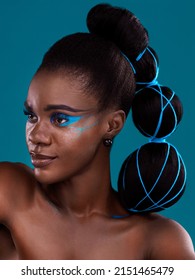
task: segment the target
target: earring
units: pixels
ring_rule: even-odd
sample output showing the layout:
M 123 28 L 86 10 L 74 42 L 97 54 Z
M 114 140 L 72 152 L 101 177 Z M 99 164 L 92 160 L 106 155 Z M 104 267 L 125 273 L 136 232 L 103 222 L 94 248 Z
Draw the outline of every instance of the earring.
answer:
M 111 139 L 105 139 L 104 138 L 103 143 L 106 147 L 111 147 L 113 143 L 113 140 Z

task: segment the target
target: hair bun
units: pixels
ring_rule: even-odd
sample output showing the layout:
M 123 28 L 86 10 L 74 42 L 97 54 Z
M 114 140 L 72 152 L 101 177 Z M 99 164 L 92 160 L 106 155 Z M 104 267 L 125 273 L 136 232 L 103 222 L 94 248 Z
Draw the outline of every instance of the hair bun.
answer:
M 108 4 L 99 4 L 92 8 L 89 12 L 87 18 L 87 25 L 90 32 L 102 37 L 115 43 L 121 51 L 131 59 L 135 59 L 141 51 L 142 51 L 147 47 L 148 43 L 148 34 L 146 30 L 132 12 L 122 8 L 114 7 Z
M 172 90 L 167 87 L 156 85 L 157 86 L 148 87 L 144 88 L 136 94 L 133 102 L 132 109 L 132 113 L 133 121 L 138 130 L 145 136 L 152 138 L 165 138 L 174 132 L 182 117 L 182 112 L 183 112 L 181 103 L 179 99 Z
M 184 192 L 186 180 L 186 170 L 182 159 L 176 148 L 169 143 L 147 143 L 134 152 L 127 158 L 123 164 L 119 175 L 118 184 L 118 189 L 121 200 L 125 207 L 127 209 L 132 212 L 149 212 L 160 211 L 169 207 L 176 203 L 180 198 Z
M 147 85 L 151 84 L 153 80 L 154 81 L 157 80 L 159 71 L 159 60 L 157 54 L 154 49 L 149 46 L 148 46 L 142 55 L 140 59 L 136 60 L 136 62 L 134 65 L 136 72 L 135 79 L 136 77 L 136 84 L 137 86 L 136 91 L 142 88 Z

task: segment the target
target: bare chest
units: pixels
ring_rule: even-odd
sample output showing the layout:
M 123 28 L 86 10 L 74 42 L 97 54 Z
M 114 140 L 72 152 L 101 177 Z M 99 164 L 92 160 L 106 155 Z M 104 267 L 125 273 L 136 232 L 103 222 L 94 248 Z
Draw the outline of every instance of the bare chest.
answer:
M 144 259 L 144 238 L 142 233 L 140 233 L 136 227 L 129 226 L 127 221 L 124 221 L 116 219 L 107 220 L 107 221 L 100 219 L 82 220 L 76 221 L 61 217 L 56 213 L 51 211 L 50 213 L 35 211 L 30 211 L 26 213 L 16 216 L 11 228 L 11 232 L 17 253 L 18 259 Z

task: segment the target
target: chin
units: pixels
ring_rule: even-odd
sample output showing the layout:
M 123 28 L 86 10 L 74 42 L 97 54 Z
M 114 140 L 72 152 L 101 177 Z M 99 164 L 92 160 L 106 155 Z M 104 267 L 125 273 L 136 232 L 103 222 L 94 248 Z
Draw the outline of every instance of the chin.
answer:
M 42 167 L 41 169 L 39 168 L 34 168 L 34 174 L 35 178 L 39 183 L 49 185 L 55 183 L 56 183 L 56 178 L 52 175 L 54 175 L 53 172 L 46 170 L 45 171 Z
M 57 184 L 61 182 L 66 181 L 66 180 L 71 177 L 69 176 L 63 172 L 63 174 L 59 173 L 61 172 L 56 172 L 56 170 L 47 168 L 34 168 L 34 175 L 36 180 L 40 183 L 44 185 L 48 185 Z

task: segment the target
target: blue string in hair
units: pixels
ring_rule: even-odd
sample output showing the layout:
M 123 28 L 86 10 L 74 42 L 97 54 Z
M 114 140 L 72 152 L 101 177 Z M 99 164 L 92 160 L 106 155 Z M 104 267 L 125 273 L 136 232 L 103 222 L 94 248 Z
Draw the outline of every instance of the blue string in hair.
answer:
M 157 60 L 155 56 L 149 48 L 146 48 L 144 52 L 142 55 L 146 52 L 145 51 L 148 51 L 151 55 L 153 58 L 155 63 L 156 73 L 156 74 L 153 80 L 149 82 L 136 82 L 136 84 L 140 85 L 153 86 L 158 84 L 157 77 L 158 79 L 159 69 L 159 68 Z M 137 58 L 136 61 L 138 61 Z M 138 92 L 137 90 L 136 94 Z M 140 59 L 142 56 L 139 58 Z
M 145 53 L 148 48 L 146 48 L 137 56 L 136 61 L 139 61 L 142 57 L 144 53 Z
M 151 88 L 160 95 L 160 111 L 159 118 L 156 129 L 153 135 L 151 135 L 145 131 L 144 130 L 144 129 L 139 126 L 140 130 L 148 137 L 150 137 L 150 142 L 153 141 L 154 143 L 154 140 L 161 142 L 175 131 L 177 127 L 178 121 L 176 112 L 171 102 L 174 97 L 175 94 L 172 90 L 172 94 L 169 100 L 163 93 L 160 85 L 158 84 L 156 87 L 152 86 L 146 86 L 150 88 Z M 168 105 L 172 110 L 174 117 L 175 124 L 171 132 L 163 137 L 164 138 L 158 138 L 158 140 L 156 139 L 157 137 L 156 137 L 160 129 L 162 123 L 163 117 L 164 112 Z M 144 89 L 142 88 L 139 92 Z
M 155 56 L 149 48 L 146 48 L 146 50 L 150 53 L 154 60 L 156 69 L 156 74 L 153 80 L 149 82 L 136 82 L 136 84 L 140 85 L 144 85 L 146 86 L 140 89 L 141 90 L 136 91 L 136 94 L 140 92 L 145 88 L 150 88 L 156 92 L 160 95 L 160 99 L 161 105 L 160 103 L 161 108 L 158 123 L 156 129 L 153 135 L 151 135 L 149 134 L 140 127 L 139 127 L 142 132 L 149 137 L 150 137 L 150 142 L 155 140 L 157 142 L 162 142 L 176 130 L 178 122 L 177 117 L 177 115 L 173 106 L 171 103 L 172 100 L 175 94 L 172 90 L 172 95 L 169 100 L 163 93 L 160 85 L 157 80 L 159 72 L 159 68 L 156 57 Z M 174 115 L 175 124 L 171 132 L 163 137 L 164 138 L 160 138 L 156 139 L 156 137 L 160 129 L 162 123 L 163 117 L 164 112 L 168 105 L 170 106 Z M 164 106 L 163 104 L 165 99 L 166 102 Z
M 143 87 L 135 93 L 137 94 L 145 88 L 150 88 L 160 95 L 160 112 L 158 122 L 155 130 L 152 136 L 140 127 L 139 127 L 142 132 L 150 139 L 148 144 L 152 143 L 163 144 L 167 145 L 167 150 L 165 158 L 161 168 L 157 177 L 153 185 L 148 187 L 151 190 L 147 190 L 147 187 L 144 182 L 141 171 L 140 166 L 140 162 L 139 158 L 141 150 L 143 146 L 140 147 L 136 152 L 135 158 L 136 162 L 136 168 L 139 180 L 141 184 L 142 191 L 145 195 L 141 197 L 135 206 L 130 207 L 126 209 L 134 213 L 142 212 L 147 212 L 164 210 L 165 209 L 177 201 L 184 190 L 186 182 L 186 168 L 182 158 L 177 149 L 170 143 L 166 142 L 166 138 L 172 134 L 175 130 L 178 124 L 177 114 L 172 104 L 171 103 L 175 94 L 172 90 L 172 94 L 170 98 L 167 98 L 163 93 L 160 85 L 157 80 L 159 72 L 159 68 L 157 60 L 155 56 L 148 47 L 137 56 L 136 61 L 140 61 L 139 60 L 147 50 L 151 55 L 153 57 L 156 69 L 156 74 L 152 81 L 146 82 L 136 82 L 137 85 L 143 85 Z M 162 176 L 169 159 L 171 147 L 175 152 L 177 160 L 177 170 L 172 184 L 160 198 L 154 198 L 153 193 L 155 191 Z M 175 122 L 172 131 L 166 135 L 161 138 L 157 137 L 162 124 L 164 112 L 168 105 L 171 108 L 173 113 Z M 125 193 L 125 187 L 126 175 L 128 170 L 129 164 L 132 158 L 131 154 L 127 159 L 124 168 L 122 178 L 122 188 Z M 181 173 L 181 169 L 183 166 L 184 172 L 183 182 L 178 188 L 177 182 Z M 132 67 L 134 74 L 136 74 L 136 71 L 133 65 L 126 55 L 123 55 Z M 131 196 L 129 199 L 129 204 L 133 204 L 134 199 Z M 148 202 L 148 206 L 142 206 L 142 204 Z M 174 195 L 170 196 L 171 191 L 174 191 Z M 112 216 L 116 218 L 121 218 L 121 216 Z M 128 201 L 128 198 L 124 200 Z
M 136 71 L 132 63 L 128 57 L 122 52 L 121 53 L 126 60 L 127 60 L 131 67 L 135 76 L 136 72 Z
M 159 209 L 163 210 L 166 209 L 166 204 L 167 204 L 176 199 L 184 189 L 186 182 L 186 168 L 181 156 L 175 147 L 169 143 L 166 142 L 167 146 L 167 151 L 165 159 L 161 169 L 157 178 L 150 191 L 147 191 L 147 189 L 144 183 L 140 169 L 139 158 L 139 154 L 142 147 L 142 146 L 137 150 L 136 155 L 136 165 L 138 176 L 145 194 L 145 195 L 134 207 L 128 208 L 129 211 L 134 212 L 139 212 L 156 211 L 154 210 Z M 151 196 L 161 177 L 166 166 L 170 152 L 170 147 L 172 147 L 175 151 L 177 156 L 178 168 L 175 178 L 171 186 L 167 192 L 157 201 L 153 200 Z M 178 189 L 177 193 L 172 197 L 164 202 L 162 202 L 174 188 L 179 177 L 181 169 L 181 162 L 184 168 L 184 178 L 182 186 Z M 131 156 L 130 156 L 127 161 L 125 167 L 123 175 L 123 188 L 125 191 L 125 180 L 127 169 Z M 152 205 L 142 209 L 136 209 L 148 198 Z
M 133 72 L 135 76 L 136 72 L 135 68 L 133 64 L 127 56 L 122 52 L 120 53 L 123 55 L 130 65 L 133 71 Z M 139 61 L 145 52 L 148 48 L 145 49 L 137 56 L 136 61 Z

